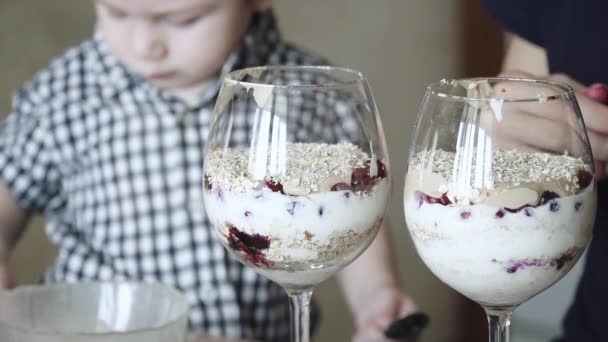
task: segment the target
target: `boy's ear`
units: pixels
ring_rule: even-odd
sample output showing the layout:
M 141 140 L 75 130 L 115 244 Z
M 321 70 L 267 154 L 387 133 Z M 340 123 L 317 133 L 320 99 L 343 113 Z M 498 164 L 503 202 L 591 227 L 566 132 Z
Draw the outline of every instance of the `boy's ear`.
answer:
M 252 2 L 251 3 L 255 11 L 262 11 L 270 9 L 272 6 L 273 1 L 271 0 L 248 0 Z

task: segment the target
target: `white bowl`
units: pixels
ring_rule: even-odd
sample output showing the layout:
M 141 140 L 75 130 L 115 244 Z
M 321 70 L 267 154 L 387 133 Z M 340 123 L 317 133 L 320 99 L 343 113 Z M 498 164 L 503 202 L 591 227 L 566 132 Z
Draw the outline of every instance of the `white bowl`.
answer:
M 80 283 L 43 286 L 33 286 L 21 287 L 14 290 L 0 290 L 0 341 L 5 342 L 180 342 L 185 339 L 188 310 L 188 303 L 179 292 L 167 286 L 156 283 Z

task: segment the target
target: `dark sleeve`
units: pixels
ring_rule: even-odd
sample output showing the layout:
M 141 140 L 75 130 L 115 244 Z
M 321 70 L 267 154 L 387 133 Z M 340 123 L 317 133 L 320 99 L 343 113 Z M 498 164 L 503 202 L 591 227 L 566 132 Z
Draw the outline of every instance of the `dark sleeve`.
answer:
M 504 30 L 514 33 L 535 44 L 541 46 L 545 46 L 543 39 L 543 18 L 549 17 L 547 12 L 552 10 L 559 1 L 554 0 L 552 5 L 545 0 L 482 0 L 483 5 L 488 13 L 502 26 Z
M 608 275 L 606 271 L 608 256 L 608 191 L 608 181 L 599 182 L 597 214 L 594 229 L 594 235 L 587 256 L 584 273 L 579 284 L 575 298 L 564 320 L 564 336 L 561 342 L 585 342 L 608 341 L 608 330 L 605 325 L 605 311 L 608 306 Z

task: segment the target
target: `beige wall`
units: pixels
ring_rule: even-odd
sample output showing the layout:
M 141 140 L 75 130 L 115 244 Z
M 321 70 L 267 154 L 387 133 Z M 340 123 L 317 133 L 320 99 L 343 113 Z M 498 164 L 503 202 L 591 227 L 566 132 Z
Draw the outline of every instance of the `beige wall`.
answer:
M 460 60 L 457 1 L 433 0 L 305 0 L 274 0 L 285 36 L 301 45 L 321 52 L 336 63 L 362 70 L 369 78 L 381 112 L 389 144 L 393 171 L 395 175 L 393 198 L 389 214 L 394 226 L 395 238 L 403 281 L 422 306 L 433 317 L 433 325 L 423 341 L 454 341 L 457 333 L 457 297 L 431 275 L 418 258 L 405 231 L 401 202 L 402 173 L 404 169 L 411 129 L 426 84 L 439 79 L 459 74 Z M 91 30 L 93 23 L 90 1 L 76 0 L 0 0 L 0 60 L 2 67 L 0 82 L 0 112 L 8 112 L 10 96 L 18 86 L 51 57 L 87 35 Z M 51 258 L 53 251 L 44 241 L 41 221 L 31 227 L 16 253 L 13 262 L 20 283 L 36 281 L 38 273 Z M 317 292 L 324 309 L 324 321 L 318 341 L 346 341 L 352 332 L 349 314 L 333 281 L 319 287 Z

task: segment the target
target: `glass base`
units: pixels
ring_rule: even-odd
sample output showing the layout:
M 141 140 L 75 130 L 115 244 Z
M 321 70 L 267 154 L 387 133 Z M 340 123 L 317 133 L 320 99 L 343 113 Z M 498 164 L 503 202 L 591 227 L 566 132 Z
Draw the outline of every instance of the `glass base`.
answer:
M 291 314 L 290 318 L 291 324 L 291 342 L 310 342 L 310 304 L 313 291 L 312 287 L 306 289 L 294 290 L 293 288 L 285 289 L 289 297 Z
M 516 307 L 517 306 L 510 306 L 498 307 L 488 306 L 482 305 L 486 313 L 488 321 L 489 327 L 489 342 L 509 342 L 510 338 L 510 328 L 511 318 L 512 314 Z

